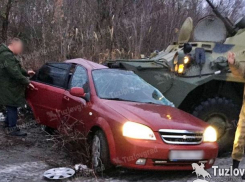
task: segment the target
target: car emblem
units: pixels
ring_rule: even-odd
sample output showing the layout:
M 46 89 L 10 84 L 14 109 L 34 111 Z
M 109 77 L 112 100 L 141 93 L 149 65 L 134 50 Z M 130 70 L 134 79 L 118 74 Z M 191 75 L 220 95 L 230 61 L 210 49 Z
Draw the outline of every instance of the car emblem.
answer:
M 183 139 L 187 139 L 187 136 L 185 135 L 183 135 Z

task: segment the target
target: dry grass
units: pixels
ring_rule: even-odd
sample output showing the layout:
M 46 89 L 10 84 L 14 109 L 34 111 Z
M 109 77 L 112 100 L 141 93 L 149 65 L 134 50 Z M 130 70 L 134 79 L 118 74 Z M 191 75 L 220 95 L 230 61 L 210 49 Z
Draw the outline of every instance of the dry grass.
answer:
M 67 123 L 63 122 L 59 128 L 57 132 L 53 132 L 52 136 L 51 134 L 49 140 L 53 141 L 54 145 L 52 146 L 60 150 L 64 150 L 67 154 L 71 160 L 73 164 L 83 164 L 91 167 L 91 156 L 90 151 L 91 147 L 88 141 L 87 135 L 83 133 L 76 130 L 76 122 L 72 125 L 68 125 Z

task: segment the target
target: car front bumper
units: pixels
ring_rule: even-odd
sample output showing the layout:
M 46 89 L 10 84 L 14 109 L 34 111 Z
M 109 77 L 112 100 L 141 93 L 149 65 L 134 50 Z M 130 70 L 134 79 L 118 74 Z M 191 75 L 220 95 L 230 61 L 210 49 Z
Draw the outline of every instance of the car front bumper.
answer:
M 202 162 L 205 166 L 205 169 L 211 168 L 214 163 L 216 158 L 218 154 L 218 146 L 216 142 L 212 143 L 203 143 L 196 145 L 176 145 L 168 144 L 164 143 L 160 137 L 156 135 L 157 140 L 155 141 L 136 140 L 136 139 L 125 138 L 116 144 L 116 157 L 110 160 L 115 165 L 120 166 L 128 168 L 143 170 L 192 170 L 192 164 L 195 163 L 201 164 Z M 175 160 L 171 161 L 169 157 L 171 150 L 178 151 L 203 151 L 203 155 L 202 159 L 194 160 L 191 159 L 187 160 Z M 142 159 L 146 160 L 145 164 L 143 165 L 136 164 L 138 159 Z

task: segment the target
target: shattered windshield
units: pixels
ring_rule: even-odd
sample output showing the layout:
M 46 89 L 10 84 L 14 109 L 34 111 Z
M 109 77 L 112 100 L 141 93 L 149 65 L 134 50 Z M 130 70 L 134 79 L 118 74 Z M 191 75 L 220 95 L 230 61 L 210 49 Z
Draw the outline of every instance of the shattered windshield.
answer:
M 175 105 L 166 99 L 159 90 L 154 87 L 146 82 L 138 76 L 132 72 L 128 71 L 108 69 L 102 69 L 100 70 L 95 70 L 92 72 L 93 78 L 98 96 L 103 99 L 114 100 L 128 101 L 135 102 L 147 103 L 173 106 Z

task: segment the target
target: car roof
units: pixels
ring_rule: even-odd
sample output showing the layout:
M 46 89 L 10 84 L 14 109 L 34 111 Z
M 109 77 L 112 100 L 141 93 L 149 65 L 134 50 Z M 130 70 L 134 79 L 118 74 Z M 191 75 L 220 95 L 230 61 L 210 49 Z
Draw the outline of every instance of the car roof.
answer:
M 76 58 L 78 59 L 73 59 L 65 61 L 67 63 L 71 63 L 80 65 L 84 67 L 89 70 L 102 69 L 107 69 L 109 68 L 105 66 L 91 61 L 86 60 L 81 58 Z

